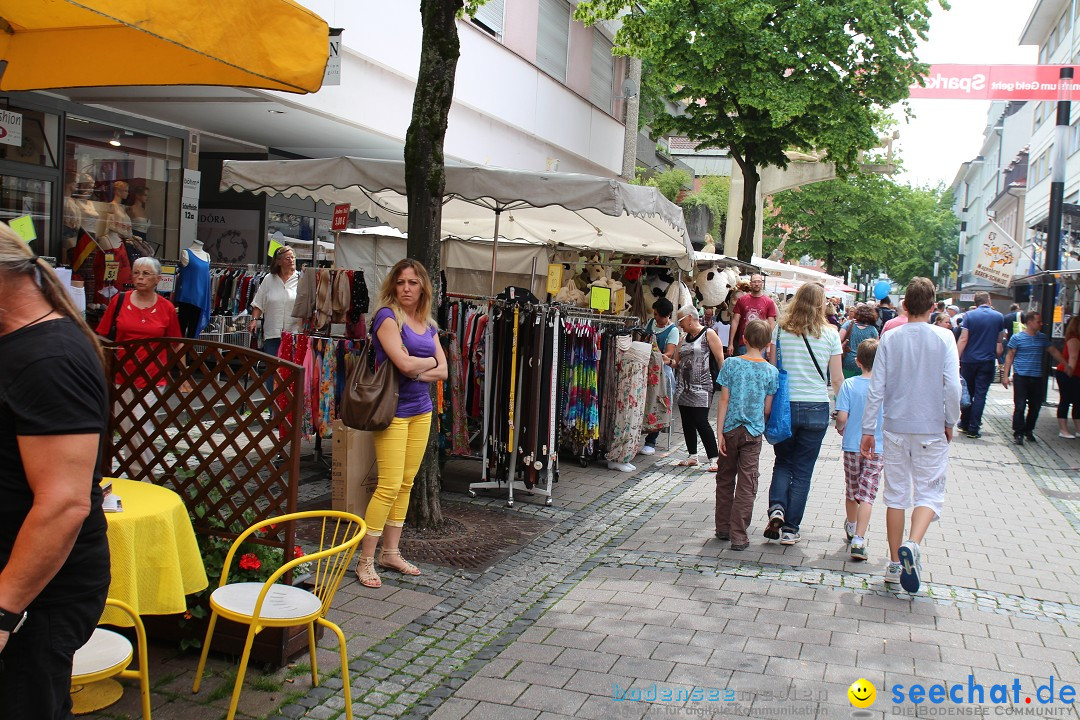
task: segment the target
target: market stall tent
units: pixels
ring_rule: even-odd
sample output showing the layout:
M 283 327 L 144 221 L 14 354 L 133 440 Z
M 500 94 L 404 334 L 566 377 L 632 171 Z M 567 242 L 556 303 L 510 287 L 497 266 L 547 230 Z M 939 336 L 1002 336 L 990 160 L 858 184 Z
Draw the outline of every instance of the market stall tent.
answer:
M 372 293 L 376 292 L 389 269 L 398 261 L 407 256 L 407 235 L 389 226 L 344 230 L 339 234 L 335 249 L 335 265 L 340 268 L 364 270 L 368 286 Z M 444 238 L 442 249 L 442 263 L 447 279 L 446 288 L 449 292 L 470 295 L 482 295 L 488 292 L 491 280 L 490 270 L 487 266 L 490 261 L 492 241 L 483 239 Z M 531 288 L 535 295 L 543 297 L 547 265 L 550 259 L 550 249 L 545 246 L 526 242 L 501 239 L 496 276 L 496 287 L 501 288 L 512 285 Z M 533 278 L 534 263 L 537 274 Z
M 447 163 L 442 218 L 443 236 L 520 239 L 551 246 L 561 246 L 597 252 L 613 252 L 674 258 L 685 270 L 691 268 L 692 249 L 681 209 L 652 187 L 631 185 L 612 179 L 572 173 L 537 172 Z M 306 160 L 224 161 L 220 188 L 321 201 L 330 204 L 349 203 L 354 208 L 401 230 L 407 230 L 407 205 L 404 161 L 396 160 L 342 157 Z M 492 271 L 500 244 L 492 243 Z

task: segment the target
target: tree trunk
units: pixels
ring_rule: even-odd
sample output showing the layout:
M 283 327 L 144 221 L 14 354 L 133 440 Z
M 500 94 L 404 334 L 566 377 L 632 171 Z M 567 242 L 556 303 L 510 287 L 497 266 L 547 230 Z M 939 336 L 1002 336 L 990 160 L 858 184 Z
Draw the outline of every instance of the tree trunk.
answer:
M 423 31 L 421 57 L 410 125 L 406 135 L 404 153 L 408 207 L 408 256 L 419 261 L 430 270 L 437 298 L 441 292 L 441 249 L 440 245 L 442 200 L 445 186 L 445 176 L 443 148 L 449 113 L 453 97 L 456 67 L 460 52 L 456 16 L 463 6 L 463 0 L 420 0 Z M 408 515 L 411 524 L 424 529 L 439 527 L 443 521 L 439 499 L 440 477 L 437 456 L 437 440 L 433 423 L 425 457 L 414 483 Z
M 741 222 L 737 256 L 738 260 L 748 263 L 752 261 L 756 226 L 756 197 L 760 176 L 754 164 L 745 160 L 740 153 L 732 151 L 731 155 L 741 169 L 743 180 L 743 191 L 741 211 Z

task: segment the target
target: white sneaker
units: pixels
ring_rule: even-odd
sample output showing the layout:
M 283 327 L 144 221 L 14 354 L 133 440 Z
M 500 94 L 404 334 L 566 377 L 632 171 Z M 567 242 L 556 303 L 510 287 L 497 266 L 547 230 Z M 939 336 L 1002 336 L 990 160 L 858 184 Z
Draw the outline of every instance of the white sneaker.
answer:
M 891 584 L 896 584 L 900 582 L 900 578 L 902 571 L 902 565 L 898 562 L 894 563 L 890 562 L 887 567 L 884 576 L 884 582 Z
M 921 562 L 919 546 L 914 541 L 908 540 L 902 544 L 898 551 L 901 567 L 900 583 L 903 588 L 910 593 L 918 592 L 921 582 Z
M 850 543 L 855 536 L 856 526 L 856 522 L 845 522 L 845 530 L 847 537 L 847 541 Z
M 868 554 L 868 541 L 863 538 L 858 536 L 854 536 L 850 544 L 849 550 L 850 556 L 853 560 L 867 560 Z
M 607 467 L 612 470 L 616 470 L 622 472 L 634 472 L 637 467 L 629 463 L 624 463 L 608 462 Z
M 645 445 L 640 449 L 640 454 L 648 456 L 656 454 L 655 447 L 647 445 Z
M 1067 439 L 1075 439 L 1076 435 L 1069 433 L 1066 431 L 1062 431 L 1058 433 L 1059 437 Z

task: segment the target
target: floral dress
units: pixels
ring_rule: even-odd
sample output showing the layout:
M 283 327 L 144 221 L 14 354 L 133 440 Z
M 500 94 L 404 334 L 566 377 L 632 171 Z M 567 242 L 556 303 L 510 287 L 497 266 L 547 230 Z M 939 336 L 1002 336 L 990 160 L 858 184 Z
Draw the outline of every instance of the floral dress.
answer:
M 648 369 L 652 353 L 652 345 L 642 342 L 633 342 L 629 336 L 616 337 L 616 409 L 613 441 L 606 455 L 607 462 L 628 463 L 635 457 L 645 414 L 645 402 Z
M 647 372 L 647 385 L 645 403 L 645 410 L 642 431 L 649 432 L 663 430 L 670 424 L 672 407 L 671 398 L 673 388 L 669 387 L 668 373 L 664 373 L 663 357 L 654 339 L 652 346 L 652 350 Z

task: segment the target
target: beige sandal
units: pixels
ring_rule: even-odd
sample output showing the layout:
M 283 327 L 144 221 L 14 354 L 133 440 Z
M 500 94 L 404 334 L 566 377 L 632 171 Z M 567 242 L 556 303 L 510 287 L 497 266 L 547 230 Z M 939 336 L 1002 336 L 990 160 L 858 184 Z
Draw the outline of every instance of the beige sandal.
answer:
M 370 588 L 381 588 L 381 579 L 375 570 L 375 561 L 374 557 L 361 557 L 358 561 L 355 570 L 358 579 L 361 585 Z
M 404 575 L 416 576 L 421 574 L 420 569 L 402 557 L 399 549 L 382 549 L 380 553 L 378 566 L 382 568 L 396 571 Z M 401 563 L 398 565 L 391 565 L 386 563 L 386 558 L 395 558 Z

